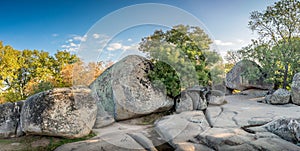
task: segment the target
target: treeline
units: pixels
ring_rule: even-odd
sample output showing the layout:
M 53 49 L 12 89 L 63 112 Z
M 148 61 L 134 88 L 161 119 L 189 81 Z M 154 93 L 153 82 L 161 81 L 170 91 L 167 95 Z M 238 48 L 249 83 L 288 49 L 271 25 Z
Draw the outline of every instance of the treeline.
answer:
M 105 68 L 102 62 L 91 62 L 85 65 L 76 55 L 66 51 L 57 51 L 52 57 L 48 52 L 36 50 L 17 50 L 12 47 L 8 45 L 4 46 L 0 40 L 0 103 L 9 102 L 13 102 L 26 99 L 30 95 L 46 90 L 56 87 L 68 87 L 74 84 L 88 85 L 99 75 L 100 75 Z
M 233 51 L 229 51 L 227 55 L 228 67 L 233 65 L 238 61 L 244 59 L 251 60 L 257 62 L 262 68 L 262 75 L 255 74 L 249 76 L 254 78 L 258 78 L 262 76 L 266 76 L 268 81 L 275 84 L 274 89 L 282 88 L 289 89 L 292 82 L 292 78 L 296 73 L 300 72 L 300 2 L 297 0 L 281 0 L 274 3 L 274 5 L 268 7 L 265 11 L 260 12 L 258 11 L 251 12 L 249 24 L 250 29 L 257 33 L 259 36 L 258 38 L 253 40 L 251 44 L 239 50 Z

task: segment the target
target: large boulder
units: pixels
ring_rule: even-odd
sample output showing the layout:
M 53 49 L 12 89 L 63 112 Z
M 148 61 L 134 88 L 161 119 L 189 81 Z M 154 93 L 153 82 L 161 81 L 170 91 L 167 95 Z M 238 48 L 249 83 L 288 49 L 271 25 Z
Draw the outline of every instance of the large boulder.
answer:
M 292 102 L 297 105 L 300 105 L 300 73 L 297 73 L 293 78 L 293 80 L 291 88 L 291 92 Z
M 95 122 L 97 113 L 97 108 L 95 99 L 92 95 L 91 90 L 85 87 L 74 87 L 70 88 L 57 88 L 36 94 L 28 98 L 25 102 L 22 109 L 21 120 L 21 126 L 23 131 L 28 134 L 46 135 L 53 136 L 57 136 L 69 138 L 79 138 L 85 136 L 89 134 Z
M 147 77 L 147 74 L 152 67 L 152 65 L 150 61 L 140 56 L 135 55 L 131 55 L 124 58 L 109 68 L 96 79 L 90 86 L 93 91 L 98 97 L 97 106 L 98 104 L 98 110 L 104 108 L 105 112 L 116 120 L 124 120 L 133 118 L 157 112 L 160 112 L 168 110 L 173 107 L 174 101 L 166 96 L 166 95 L 161 89 L 155 88 Z M 99 111 L 98 112 L 96 123 L 100 123 L 103 118 Z M 100 127 L 99 125 L 95 125 L 95 127 Z
M 23 103 L 22 101 L 18 102 L 12 103 L 9 102 L 4 104 L 0 104 L 0 138 L 17 137 L 23 134 L 22 133 L 22 132 L 20 124 L 20 116 L 21 110 Z
M 226 79 L 225 83 L 228 88 L 242 91 L 248 89 L 253 88 L 264 89 L 268 90 L 273 88 L 273 85 L 266 82 L 265 83 L 265 79 L 261 70 L 261 67 L 254 62 L 252 61 L 247 60 L 243 60 L 239 62 L 226 74 Z M 252 79 L 248 76 L 246 75 L 253 74 L 257 75 L 258 74 L 263 76 L 259 77 L 255 80 Z
M 266 103 L 277 105 L 278 103 L 278 105 L 282 104 L 286 104 L 290 102 L 290 96 L 291 96 L 289 91 L 285 89 L 279 89 L 277 90 L 272 94 L 266 96 Z

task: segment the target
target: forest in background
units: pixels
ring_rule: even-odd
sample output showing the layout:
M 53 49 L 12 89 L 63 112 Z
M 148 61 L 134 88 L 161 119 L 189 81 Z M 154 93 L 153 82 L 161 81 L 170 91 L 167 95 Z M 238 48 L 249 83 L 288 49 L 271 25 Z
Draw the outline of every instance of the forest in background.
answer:
M 0 40 L 0 103 L 10 102 L 14 102 L 25 99 L 29 96 L 39 92 L 51 89 L 55 87 L 68 87 L 73 85 L 74 81 L 76 81 L 76 84 L 89 85 L 94 79 L 100 75 L 107 66 L 105 67 L 102 62 L 91 62 L 85 65 L 76 55 L 66 51 L 57 51 L 52 57 L 48 52 L 36 50 L 17 50 L 12 47 L 8 45 L 4 45 Z

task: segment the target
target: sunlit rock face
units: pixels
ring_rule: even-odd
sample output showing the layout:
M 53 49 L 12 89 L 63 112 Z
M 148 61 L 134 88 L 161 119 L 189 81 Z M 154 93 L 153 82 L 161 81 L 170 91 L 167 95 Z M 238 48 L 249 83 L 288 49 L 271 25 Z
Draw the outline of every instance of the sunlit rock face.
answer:
M 90 89 L 85 87 L 72 87 L 70 88 L 57 88 L 36 94 L 30 97 L 26 100 L 22 109 L 21 120 L 21 126 L 23 131 L 27 134 L 47 135 L 52 136 L 57 136 L 69 138 L 77 138 L 85 136 L 89 134 L 95 122 L 97 112 L 97 108 L 96 104 L 95 97 L 93 97 Z
M 151 82 L 147 77 L 147 73 L 151 70 L 152 65 L 150 61 L 143 57 L 135 55 L 131 55 L 124 58 L 109 68 L 96 79 L 90 86 L 93 91 L 98 97 L 97 106 L 98 104 L 98 113 L 95 127 L 101 127 L 101 120 L 103 120 L 103 116 L 117 120 L 124 120 L 133 118 L 157 112 L 166 111 L 173 107 L 174 102 L 172 99 L 168 98 L 164 92 L 154 87 Z M 99 126 L 96 126 L 98 122 Z M 104 110 L 106 113 L 103 112 L 103 108 Z

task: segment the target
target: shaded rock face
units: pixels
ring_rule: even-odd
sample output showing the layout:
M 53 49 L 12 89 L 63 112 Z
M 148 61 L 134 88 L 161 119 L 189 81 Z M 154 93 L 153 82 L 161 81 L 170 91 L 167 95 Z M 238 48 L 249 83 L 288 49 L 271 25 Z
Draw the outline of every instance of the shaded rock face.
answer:
M 278 119 L 273 121 L 269 123 L 264 126 L 267 130 L 275 134 L 288 141 L 295 143 L 295 144 L 300 143 L 300 119 L 286 118 L 288 119 Z
M 272 89 L 273 85 L 265 82 L 265 78 L 260 76 L 258 80 L 252 80 L 247 78 L 244 74 L 249 74 L 245 72 L 261 72 L 261 70 L 260 66 L 255 63 L 255 62 L 247 60 L 243 60 L 239 62 L 226 74 L 226 79 L 225 83 L 227 88 L 239 90 L 241 91 L 252 88 L 265 89 Z
M 90 89 L 83 87 L 73 87 L 71 88 L 57 88 L 36 94 L 30 97 L 26 100 L 22 109 L 21 120 L 21 126 L 23 131 L 28 134 L 46 135 L 53 136 L 59 136 L 69 138 L 77 138 L 85 136 L 89 134 L 95 122 L 97 112 L 97 108 L 95 100 L 95 97 L 93 97 Z
M 20 118 L 21 110 L 23 103 L 21 100 L 20 102 L 0 104 L 0 138 L 4 138 L 15 137 L 21 136 L 23 134 L 21 129 L 20 122 Z
M 165 93 L 158 89 L 154 88 L 147 76 L 148 71 L 150 70 L 152 65 L 150 61 L 140 56 L 132 55 L 124 58 L 120 61 L 109 68 L 94 81 L 90 86 L 93 91 L 98 97 L 97 106 L 100 111 L 102 107 L 108 115 L 116 120 L 124 120 L 133 118 L 157 112 L 166 111 L 173 107 L 174 101 L 167 97 L 166 97 Z M 96 123 L 101 123 L 102 116 L 98 110 L 97 120 Z M 99 127 L 99 125 L 95 125 L 95 127 Z
M 291 94 L 292 102 L 297 105 L 300 105 L 300 73 L 298 73 L 293 77 L 293 81 L 291 87 Z
M 230 89 L 225 86 L 225 81 L 223 84 L 219 84 L 215 85 L 212 86 L 212 90 L 217 90 L 222 92 L 226 95 L 232 95 L 232 89 Z
M 273 93 L 274 94 L 268 95 L 266 97 L 266 103 L 271 104 L 277 105 L 278 103 L 278 105 L 282 104 L 286 104 L 290 102 L 290 96 L 291 96 L 289 91 L 284 89 L 279 89 L 277 90 Z
M 216 90 L 212 90 L 211 89 L 210 94 L 208 98 L 208 104 L 213 105 L 221 105 L 226 103 L 225 98 L 225 94 L 221 91 Z
M 195 87 L 187 89 L 187 90 L 181 92 L 181 93 L 177 98 L 175 102 L 176 102 L 175 109 L 177 113 L 179 113 L 185 111 L 201 110 L 205 110 L 207 107 L 207 102 L 206 95 L 209 91 L 207 88 L 203 87 L 195 86 Z

